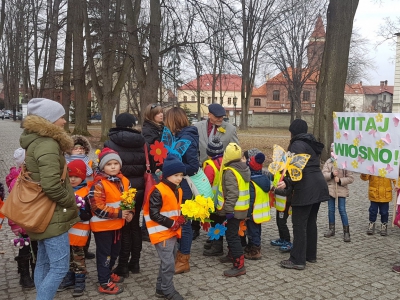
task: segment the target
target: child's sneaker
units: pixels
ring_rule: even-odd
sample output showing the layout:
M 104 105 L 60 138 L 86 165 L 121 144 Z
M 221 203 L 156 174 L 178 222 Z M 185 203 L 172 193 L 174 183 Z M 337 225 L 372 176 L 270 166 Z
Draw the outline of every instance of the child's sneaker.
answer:
M 118 274 L 112 273 L 110 277 L 110 281 L 111 281 L 115 283 L 120 283 L 124 282 L 124 277 L 120 276 L 116 275 Z
M 100 285 L 98 289 L 99 292 L 105 294 L 115 295 L 123 292 L 123 288 L 122 287 L 118 287 L 114 282 L 110 281 L 110 282 L 103 284 Z
M 284 241 L 284 244 L 278 249 L 282 252 L 290 252 L 292 248 L 292 243 L 287 241 Z
M 279 239 L 273 240 L 271 240 L 270 244 L 273 246 L 277 246 L 282 247 L 280 246 L 284 245 L 285 242 L 286 241 L 280 238 Z

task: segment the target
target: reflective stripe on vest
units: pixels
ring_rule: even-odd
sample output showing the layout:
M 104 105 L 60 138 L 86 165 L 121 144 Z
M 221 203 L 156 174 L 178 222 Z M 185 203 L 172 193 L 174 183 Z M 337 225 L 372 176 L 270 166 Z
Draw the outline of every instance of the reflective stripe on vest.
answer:
M 234 169 L 230 167 L 226 167 L 221 171 L 223 172 L 226 170 L 231 170 L 235 176 L 236 180 L 237 180 L 239 192 L 239 196 L 236 202 L 234 209 L 236 211 L 243 211 L 248 210 L 250 201 L 249 184 L 249 182 L 245 182 L 242 176 Z M 222 210 L 224 203 L 225 200 L 223 194 L 222 182 L 220 182 L 219 187 L 218 197 L 217 208 L 218 210 Z
M 181 237 L 181 227 L 176 231 L 174 231 L 152 220 L 151 220 L 149 212 L 150 210 L 150 203 L 149 199 L 153 191 L 156 189 L 160 192 L 162 199 L 162 206 L 159 213 L 173 220 L 176 220 L 180 214 L 180 206 L 182 199 L 182 190 L 180 187 L 178 190 L 178 200 L 176 197 L 174 191 L 170 190 L 172 189 L 164 183 L 161 182 L 153 187 L 148 195 L 143 207 L 143 215 L 145 220 L 151 243 L 156 244 L 163 241 L 175 236 L 179 238 Z
M 275 206 L 277 211 L 281 211 L 281 212 L 285 210 L 286 204 L 286 196 L 283 196 L 275 194 Z
M 90 224 L 89 220 L 84 222 L 79 222 L 75 224 L 72 228 L 70 228 L 68 232 L 70 244 L 72 246 L 80 246 L 82 247 L 86 245 L 90 232 Z
M 90 227 L 93 232 L 99 232 L 113 230 L 117 230 L 121 228 L 125 224 L 125 220 L 120 218 L 114 219 L 110 219 L 100 218 L 94 215 L 90 220 Z M 101 182 L 103 186 L 105 195 L 106 202 L 106 206 L 115 208 L 119 208 L 120 204 L 121 192 L 119 189 L 119 182 L 118 184 L 111 182 L 106 179 L 102 179 Z M 125 177 L 120 177 L 121 181 L 123 185 L 123 190 L 127 191 L 129 187 L 129 180 Z
M 269 194 L 263 191 L 257 184 L 252 181 L 250 182 L 254 185 L 255 197 L 253 208 L 253 221 L 257 224 L 259 224 L 270 221 L 271 218 L 269 200 Z

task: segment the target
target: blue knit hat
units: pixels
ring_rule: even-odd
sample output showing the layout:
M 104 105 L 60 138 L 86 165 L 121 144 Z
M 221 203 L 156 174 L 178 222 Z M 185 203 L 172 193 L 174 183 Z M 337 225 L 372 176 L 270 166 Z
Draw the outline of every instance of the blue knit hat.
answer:
M 162 169 L 162 174 L 165 179 L 168 177 L 178 173 L 182 173 L 185 174 L 186 172 L 186 168 L 184 164 L 182 162 L 176 155 L 171 154 L 170 153 L 164 161 Z

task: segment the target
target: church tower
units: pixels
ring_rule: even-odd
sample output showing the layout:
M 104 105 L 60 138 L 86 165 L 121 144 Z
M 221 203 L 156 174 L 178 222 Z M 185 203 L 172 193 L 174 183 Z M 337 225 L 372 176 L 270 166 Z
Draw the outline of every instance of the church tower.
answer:
M 307 55 L 309 66 L 309 68 L 314 69 L 319 69 L 321 65 L 322 61 L 322 57 L 324 49 L 325 39 L 325 31 L 322 19 L 323 18 L 319 15 L 316 22 L 314 30 L 310 37 L 309 42 L 307 49 Z

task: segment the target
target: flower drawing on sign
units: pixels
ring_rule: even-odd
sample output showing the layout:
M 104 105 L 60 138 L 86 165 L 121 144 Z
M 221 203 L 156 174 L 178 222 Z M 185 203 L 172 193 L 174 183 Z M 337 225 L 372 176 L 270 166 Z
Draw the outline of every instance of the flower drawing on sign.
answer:
M 168 152 L 164 145 L 164 143 L 159 141 L 155 141 L 155 143 L 151 145 L 150 146 L 150 153 L 154 158 L 154 160 L 160 163 L 163 163 L 164 160 L 167 156 Z
M 354 162 L 353 160 L 351 164 L 355 170 L 356 169 L 358 168 L 358 163 L 355 159 Z
M 378 170 L 378 173 L 380 177 L 386 177 L 387 171 L 386 172 L 385 168 L 382 168 Z
M 385 144 L 382 140 L 378 140 L 377 142 L 376 140 L 376 145 L 378 149 L 382 149 Z
M 333 118 L 336 119 L 337 117 L 337 116 L 336 112 L 333 112 Z
M 383 118 L 383 115 L 380 113 L 378 113 L 375 117 L 376 121 L 378 122 L 382 122 Z
M 360 141 L 358 138 L 355 138 L 353 141 L 353 145 L 356 146 L 358 146 Z
M 226 130 L 224 127 L 218 127 L 217 131 L 218 131 L 223 134 L 224 132 L 225 134 Z
M 341 134 L 340 131 L 337 131 L 336 134 L 336 138 L 339 139 L 341 138 Z

